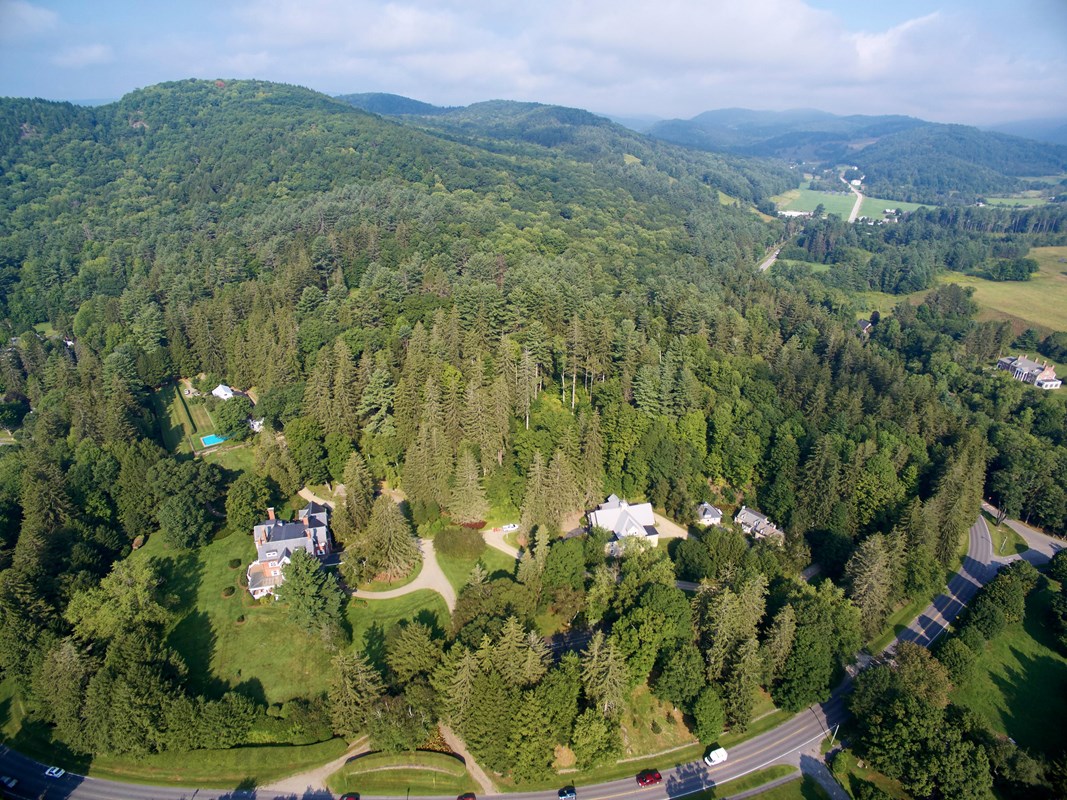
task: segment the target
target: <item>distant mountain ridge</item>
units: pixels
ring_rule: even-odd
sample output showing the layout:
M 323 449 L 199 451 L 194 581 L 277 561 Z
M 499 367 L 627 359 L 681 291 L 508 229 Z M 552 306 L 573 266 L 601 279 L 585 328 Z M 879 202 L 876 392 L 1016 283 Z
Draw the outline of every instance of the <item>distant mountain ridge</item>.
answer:
M 971 202 L 982 196 L 1016 192 L 1028 187 L 1018 179 L 1024 177 L 1053 176 L 1067 172 L 1067 147 L 962 125 L 946 125 L 898 115 L 838 115 L 811 109 L 796 109 L 780 112 L 732 108 L 704 112 L 688 120 L 665 120 L 650 127 L 648 135 L 692 148 L 801 162 L 824 168 L 842 164 L 856 165 L 865 175 L 865 184 L 877 195 L 895 199 L 937 203 Z

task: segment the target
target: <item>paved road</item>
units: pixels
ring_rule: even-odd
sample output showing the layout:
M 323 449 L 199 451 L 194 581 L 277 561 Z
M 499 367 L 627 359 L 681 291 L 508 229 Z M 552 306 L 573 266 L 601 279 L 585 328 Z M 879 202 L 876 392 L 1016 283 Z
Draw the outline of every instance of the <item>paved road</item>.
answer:
M 926 646 L 932 644 L 970 601 L 981 587 L 994 577 L 1000 562 L 994 559 L 991 536 L 983 517 L 979 517 L 970 529 L 968 552 L 959 571 L 949 581 L 945 593 L 941 595 L 905 629 L 898 636 L 885 650 L 892 651 L 900 641 L 911 641 Z
M 864 195 L 858 189 L 845 179 L 842 174 L 841 179 L 856 196 L 856 200 L 850 213 L 848 220 L 849 224 L 855 222 L 858 217 L 864 199 Z
M 732 747 L 728 762 L 709 769 L 702 761 L 670 764 L 664 757 L 634 762 L 634 773 L 651 766 L 659 769 L 664 778 L 663 785 L 639 788 L 632 777 L 579 789 L 580 800 L 663 800 L 664 795 L 676 797 L 739 778 L 806 750 L 825 736 L 831 736 L 836 726 L 847 718 L 845 698 L 852 685 L 848 677 L 833 693 L 826 703 L 812 706 L 772 730 Z M 57 780 L 44 777 L 43 766 L 5 748 L 0 748 L 0 770 L 21 780 L 12 796 L 42 800 L 193 800 L 328 800 L 329 793 L 311 788 L 300 794 L 280 793 L 264 788 L 248 791 L 186 790 L 175 788 L 139 786 L 69 775 Z M 969 549 L 960 572 L 953 577 L 946 590 L 887 648 L 891 652 L 903 640 L 927 644 L 935 640 L 984 583 L 995 574 L 991 538 L 982 517 L 970 529 Z M 486 797 L 500 800 L 558 800 L 555 790 Z M 365 794 L 364 800 L 378 800 Z M 419 796 L 406 800 L 424 800 Z
M 1020 557 L 1037 566 L 1047 563 L 1056 552 L 1064 548 L 1067 544 L 1064 540 L 1047 534 L 1018 520 L 1006 519 L 1004 523 L 1023 538 L 1030 549 L 1019 556 L 1013 556 L 1003 559 L 1007 561 Z M 999 514 L 999 510 L 987 502 L 982 502 L 982 508 L 995 517 Z
M 781 248 L 776 248 L 758 267 L 759 271 L 766 271 L 775 263 L 780 253 Z

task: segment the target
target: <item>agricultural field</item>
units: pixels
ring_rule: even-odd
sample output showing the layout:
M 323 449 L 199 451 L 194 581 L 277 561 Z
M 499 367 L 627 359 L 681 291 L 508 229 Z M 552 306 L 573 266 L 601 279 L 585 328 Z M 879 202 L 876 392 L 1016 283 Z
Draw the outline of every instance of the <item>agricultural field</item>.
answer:
M 1033 752 L 1056 757 L 1067 747 L 1067 731 L 1061 723 L 1067 716 L 1067 659 L 1056 650 L 1053 636 L 1047 625 L 1047 612 L 1054 592 L 1059 590 L 1059 584 L 1047 581 L 1032 592 L 1027 601 L 1025 619 L 1021 622 L 1010 625 L 990 643 L 977 659 L 971 677 L 953 692 L 953 701 L 979 714 L 995 730 L 1016 740 L 1019 745 Z
M 861 206 L 860 215 L 861 216 L 877 219 L 881 219 L 885 218 L 885 209 L 894 209 L 900 212 L 909 212 L 917 210 L 921 208 L 928 208 L 931 206 L 926 205 L 895 200 L 889 200 L 865 196 L 864 200 Z
M 1059 330 L 1067 330 L 1067 246 L 1033 248 L 1028 255 L 1039 263 L 1039 271 L 1028 281 L 1013 281 L 997 282 L 974 276 L 950 272 L 941 276 L 941 282 L 975 287 L 974 299 L 982 308 L 978 319 L 1008 320 L 1018 334 L 1030 326 L 1044 334 Z
M 996 206 L 1017 207 L 1031 207 L 1046 204 L 1046 199 L 1039 197 L 991 197 L 986 199 L 987 204 Z
M 805 188 L 799 188 L 771 198 L 780 211 L 813 211 L 819 204 L 823 205 L 826 213 L 836 214 L 847 220 L 855 203 L 855 196 L 852 192 L 842 193 L 830 193 L 810 190 Z

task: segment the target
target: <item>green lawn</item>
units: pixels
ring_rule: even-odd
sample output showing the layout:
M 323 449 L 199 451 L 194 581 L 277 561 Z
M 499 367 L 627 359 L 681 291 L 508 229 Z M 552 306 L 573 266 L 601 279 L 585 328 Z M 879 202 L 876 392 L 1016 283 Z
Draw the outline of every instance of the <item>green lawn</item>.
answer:
M 831 767 L 832 774 L 852 797 L 857 797 L 864 784 L 871 784 L 885 792 L 889 797 L 901 800 L 908 800 L 908 796 L 897 781 L 865 766 L 861 767 L 859 761 L 851 750 L 845 749 L 838 752 L 834 758 Z
M 423 751 L 417 751 L 412 753 L 374 753 L 357 758 L 329 777 L 327 784 L 337 794 L 357 791 L 364 794 L 407 795 L 412 794 L 458 794 L 477 790 L 477 786 L 469 775 L 463 762 L 457 757 L 443 753 Z
M 504 553 L 487 545 L 482 554 L 476 559 L 466 559 L 453 557 L 437 552 L 438 563 L 447 578 L 457 593 L 466 585 L 475 564 L 480 563 L 490 577 L 499 572 L 514 575 L 516 561 Z
M 983 309 L 979 319 L 1001 319 L 1009 321 L 1020 331 L 1027 327 L 1034 327 L 1043 334 L 1067 328 L 1067 260 L 1067 246 L 1033 248 L 1028 255 L 1038 262 L 1040 269 L 1027 281 L 1012 281 L 996 282 L 954 272 L 945 273 L 940 277 L 940 282 L 975 287 L 974 299 Z
M 799 779 L 761 793 L 755 796 L 760 800 L 830 800 L 829 796 L 823 788 L 812 778 L 805 775 Z M 733 784 L 724 785 L 724 790 L 731 788 Z
M 1058 584 L 1049 581 L 1033 591 L 1027 601 L 1026 618 L 1020 623 L 1013 624 L 988 645 L 976 662 L 972 676 L 953 692 L 952 700 L 977 712 L 997 731 L 1014 738 L 1022 747 L 1054 757 L 1067 748 L 1067 730 L 1062 723 L 1067 717 L 1067 659 L 1056 650 L 1046 619 L 1053 592 L 1060 590 Z
M 357 587 L 359 590 L 372 591 L 386 591 L 399 588 L 409 584 L 415 580 L 421 572 L 423 567 L 423 560 L 420 559 L 408 575 L 394 581 L 370 581 L 361 584 Z
M 191 453 L 197 432 L 196 427 L 187 411 L 184 401 L 176 385 L 171 384 L 162 387 L 153 394 L 153 409 L 158 419 L 164 444 L 168 451 L 175 453 Z
M 203 453 L 200 457 L 206 461 L 218 464 L 226 469 L 237 472 L 252 472 L 254 460 L 254 448 L 250 443 L 241 445 L 229 445 Z M 306 505 L 306 500 L 301 506 Z
M 232 533 L 196 551 L 177 553 L 164 549 L 161 537 L 153 537 L 131 557 L 158 557 L 167 579 L 167 590 L 178 596 L 182 615 L 169 634 L 169 642 L 188 663 L 192 691 L 214 696 L 240 684 L 269 703 L 280 703 L 297 696 L 308 696 L 325 690 L 329 684 L 331 654 L 322 643 L 291 628 L 286 618 L 286 606 L 269 600 L 256 601 L 237 583 L 255 554 L 250 535 Z M 427 590 L 393 599 L 365 601 L 353 598 L 348 601 L 346 620 L 352 631 L 353 647 L 365 648 L 364 636 L 374 627 L 370 640 L 372 645 L 400 620 L 418 617 L 443 631 L 450 622 L 446 606 L 437 593 Z M 228 598 L 221 595 L 227 586 L 237 586 L 237 592 Z M 230 559 L 240 559 L 241 567 L 230 570 Z
M 996 525 L 994 517 L 983 510 L 982 515 L 990 532 L 994 554 L 1000 556 L 1025 553 L 1029 548 L 1024 539 L 1016 532 L 1007 525 Z

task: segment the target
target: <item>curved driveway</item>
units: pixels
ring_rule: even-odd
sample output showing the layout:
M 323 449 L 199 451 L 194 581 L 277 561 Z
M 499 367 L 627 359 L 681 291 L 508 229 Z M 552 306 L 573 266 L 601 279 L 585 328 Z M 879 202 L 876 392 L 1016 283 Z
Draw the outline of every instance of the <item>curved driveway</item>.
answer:
M 851 676 L 836 688 L 827 702 L 809 707 L 774 729 L 730 748 L 730 761 L 709 769 L 701 760 L 664 767 L 662 758 L 634 762 L 634 774 L 646 767 L 658 767 L 665 780 L 658 786 L 638 788 L 633 777 L 579 788 L 580 800 L 663 800 L 663 796 L 676 797 L 721 784 L 766 767 L 808 747 L 831 733 L 848 715 L 844 698 L 851 689 Z M 21 781 L 12 796 L 19 798 L 98 800 L 280 800 L 329 800 L 331 794 L 311 785 L 303 793 L 280 793 L 266 789 L 223 791 L 141 786 L 70 775 L 57 780 L 44 777 L 43 766 L 4 747 L 0 752 L 0 769 Z M 952 578 L 946 590 L 886 649 L 891 651 L 899 641 L 914 641 L 926 645 L 936 639 L 985 582 L 995 574 L 990 536 L 982 517 L 970 529 L 969 550 L 960 571 Z M 485 796 L 499 800 L 557 800 L 556 790 Z M 366 794 L 362 800 L 378 800 Z M 425 800 L 410 795 L 406 800 Z
M 422 567 L 418 576 L 412 581 L 397 589 L 378 591 L 356 590 L 352 595 L 362 599 L 374 600 L 389 599 L 401 596 L 423 589 L 428 589 L 438 593 L 443 597 L 450 612 L 454 611 L 457 599 L 455 591 L 438 564 L 432 540 L 417 539 L 422 558 Z

